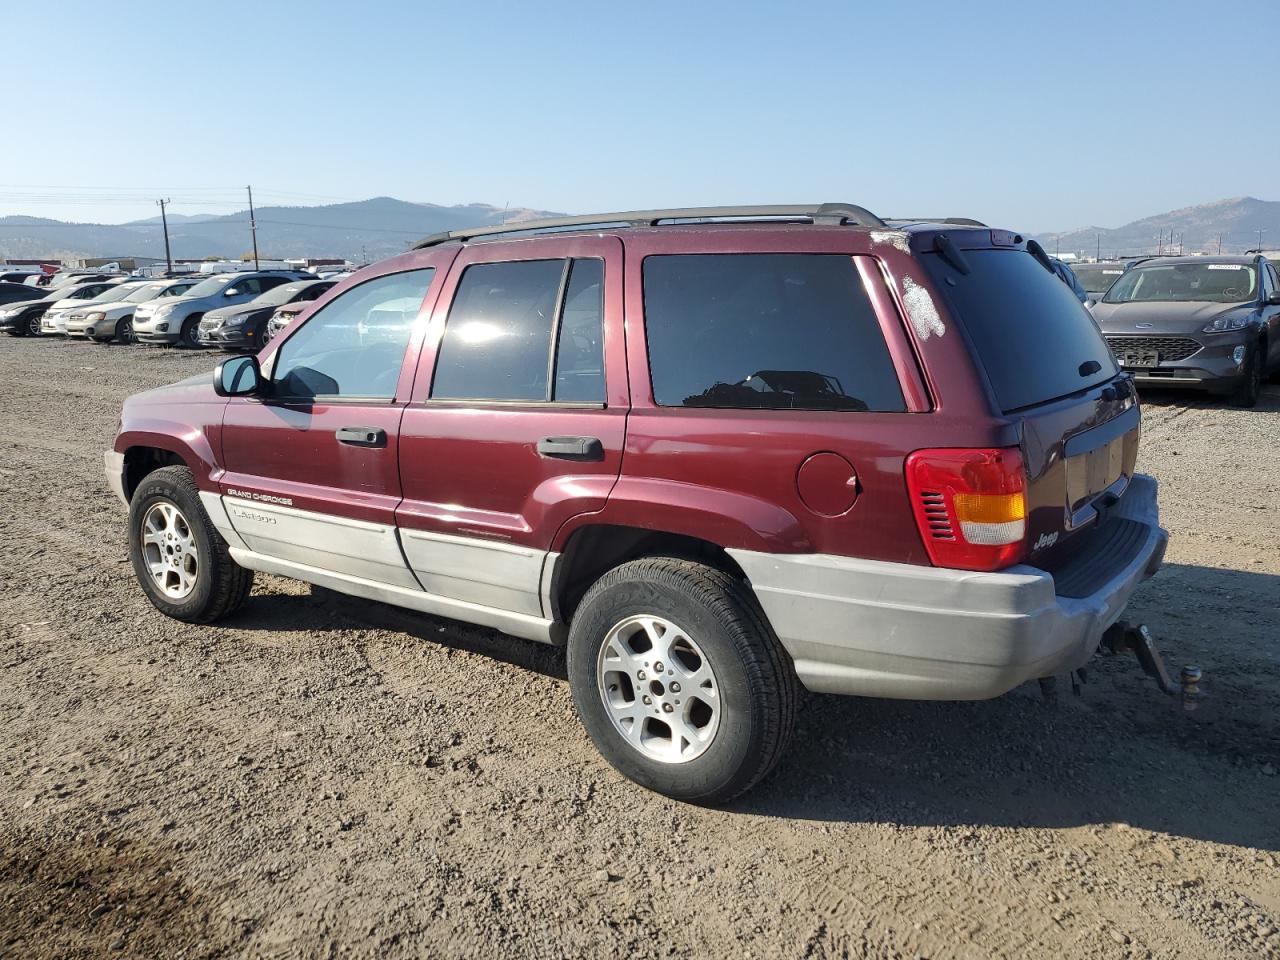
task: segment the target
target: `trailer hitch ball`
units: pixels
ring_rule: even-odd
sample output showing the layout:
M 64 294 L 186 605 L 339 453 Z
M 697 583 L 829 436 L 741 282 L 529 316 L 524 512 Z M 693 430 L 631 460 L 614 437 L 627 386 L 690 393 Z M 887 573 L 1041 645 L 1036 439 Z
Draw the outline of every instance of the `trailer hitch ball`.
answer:
M 1105 646 L 1113 653 L 1120 653 L 1127 649 L 1133 652 L 1144 672 L 1155 680 L 1160 690 L 1169 696 L 1180 697 L 1185 710 L 1194 710 L 1205 695 L 1199 686 L 1203 673 L 1197 666 L 1187 665 L 1180 671 L 1180 685 L 1175 685 L 1169 676 L 1150 630 L 1146 625 L 1132 626 L 1121 621 L 1108 629 L 1104 635 Z

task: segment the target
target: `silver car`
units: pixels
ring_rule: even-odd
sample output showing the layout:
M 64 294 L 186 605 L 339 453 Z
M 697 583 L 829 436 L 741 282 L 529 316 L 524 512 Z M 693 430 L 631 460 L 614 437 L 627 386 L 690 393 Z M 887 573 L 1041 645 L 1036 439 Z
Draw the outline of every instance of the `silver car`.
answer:
M 68 314 L 83 307 L 89 303 L 102 303 L 115 301 L 129 294 L 140 281 L 128 276 L 101 282 L 101 285 L 87 284 L 66 287 L 66 297 L 52 303 L 44 313 L 41 319 L 41 331 L 43 335 L 65 334 Z M 86 296 L 86 292 L 96 287 L 100 286 L 96 293 Z
M 74 308 L 65 315 L 65 332 L 68 337 L 85 337 L 104 344 L 114 339 L 122 343 L 133 342 L 133 317 L 139 305 L 184 295 L 199 282 L 200 278 L 179 278 L 148 281 L 135 285 L 130 285 L 125 296 L 108 301 L 101 298 Z
M 133 327 L 135 340 L 144 343 L 178 345 L 199 347 L 199 321 L 207 311 L 247 302 L 276 286 L 296 280 L 315 279 L 314 274 L 291 271 L 258 271 L 212 275 L 196 284 L 184 296 L 140 304 L 134 314 Z

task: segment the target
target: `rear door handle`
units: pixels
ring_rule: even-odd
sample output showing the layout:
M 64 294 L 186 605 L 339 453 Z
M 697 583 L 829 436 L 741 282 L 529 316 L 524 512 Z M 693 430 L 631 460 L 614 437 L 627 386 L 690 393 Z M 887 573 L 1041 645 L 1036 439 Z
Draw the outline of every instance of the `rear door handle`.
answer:
M 335 434 L 337 440 L 341 443 L 355 446 L 375 448 L 385 447 L 387 443 L 387 435 L 384 429 L 373 427 L 353 426 L 338 429 Z
M 593 437 L 551 437 L 538 441 L 537 452 L 541 457 L 586 461 L 604 460 L 604 448 L 600 439 Z

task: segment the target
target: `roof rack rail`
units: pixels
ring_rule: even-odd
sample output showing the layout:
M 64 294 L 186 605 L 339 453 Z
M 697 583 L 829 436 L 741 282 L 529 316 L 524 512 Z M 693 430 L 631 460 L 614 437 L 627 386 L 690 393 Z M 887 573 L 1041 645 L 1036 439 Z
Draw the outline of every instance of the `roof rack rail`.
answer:
M 464 241 L 480 237 L 552 231 L 598 226 L 648 227 L 670 222 L 716 222 L 761 220 L 800 221 L 829 225 L 850 225 L 881 228 L 887 225 L 884 221 L 864 208 L 853 204 L 827 203 L 819 205 L 773 205 L 676 208 L 597 214 L 524 221 L 505 224 L 441 232 L 427 237 L 413 245 L 413 249 L 422 249 L 455 240 Z
M 932 217 L 888 217 L 889 222 L 934 223 L 953 225 L 981 227 L 985 228 L 989 225 L 975 219 L 960 217 L 946 217 L 942 218 Z

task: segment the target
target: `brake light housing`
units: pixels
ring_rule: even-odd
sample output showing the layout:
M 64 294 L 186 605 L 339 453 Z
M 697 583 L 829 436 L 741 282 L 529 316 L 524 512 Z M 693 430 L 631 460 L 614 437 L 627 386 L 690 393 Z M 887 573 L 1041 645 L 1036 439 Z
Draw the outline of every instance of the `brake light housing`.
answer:
M 906 460 L 906 480 L 918 529 L 932 563 L 939 567 L 992 572 L 1017 563 L 1025 559 L 1027 527 L 1026 504 L 1027 476 L 1019 448 L 1008 448 L 946 448 L 914 451 Z

